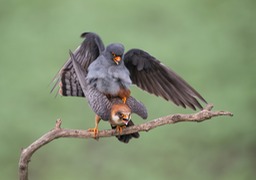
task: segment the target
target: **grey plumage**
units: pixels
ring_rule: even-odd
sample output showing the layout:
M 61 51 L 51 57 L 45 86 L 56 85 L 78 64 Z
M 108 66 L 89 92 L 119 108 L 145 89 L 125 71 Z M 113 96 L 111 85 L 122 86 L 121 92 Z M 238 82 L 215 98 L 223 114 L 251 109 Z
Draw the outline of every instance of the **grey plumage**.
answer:
M 115 52 L 115 54 L 118 54 L 123 55 L 124 51 L 123 45 L 119 44 L 110 44 L 106 49 L 96 60 L 92 62 L 88 68 L 88 73 L 86 77 L 86 81 L 87 80 L 89 85 L 96 87 L 99 91 L 105 94 L 109 94 L 114 95 L 118 94 L 120 87 L 122 87 L 128 89 L 132 83 L 131 81 L 129 72 L 125 66 L 123 61 L 120 62 L 120 64 L 116 65 L 114 61 L 112 60 L 111 56 L 112 56 L 111 52 Z
M 178 106 L 187 107 L 194 109 L 198 108 L 202 109 L 202 105 L 198 102 L 200 101 L 207 103 L 203 97 L 191 86 L 171 69 L 167 67 L 158 60 L 145 51 L 138 49 L 132 49 L 124 53 L 124 45 L 117 43 L 111 44 L 105 47 L 100 37 L 94 33 L 84 33 L 80 36 L 86 39 L 81 44 L 74 52 L 75 53 L 70 52 L 70 57 L 64 65 L 56 78 L 57 80 L 51 91 L 52 92 L 57 85 L 60 84 L 60 93 L 64 96 L 73 96 L 86 97 L 88 103 L 94 112 L 104 120 L 109 120 L 110 118 L 111 111 L 114 104 L 120 104 L 126 101 L 126 105 L 131 109 L 131 112 L 137 114 L 144 119 L 146 119 L 148 114 L 146 108 L 142 103 L 131 97 L 129 88 L 131 84 L 135 84 L 140 88 L 150 93 L 163 98 L 168 101 L 171 101 Z M 116 137 L 123 142 L 128 143 L 131 138 L 138 138 L 140 134 L 136 133 L 128 135 L 123 135 Z M 135 125 L 130 121 L 128 125 L 129 126 Z M 114 128 L 113 124 L 110 125 Z
M 76 76 L 77 76 L 77 81 L 79 81 L 79 83 L 88 102 L 88 103 L 94 112 L 98 115 L 104 120 L 109 120 L 110 116 L 111 108 L 113 104 L 123 103 L 121 99 L 119 98 L 112 98 L 109 100 L 104 94 L 97 90 L 98 89 L 92 86 L 89 86 L 87 81 L 85 81 L 86 74 L 83 70 L 80 64 L 75 60 L 75 56 L 70 51 L 71 61 L 72 61 Z M 135 113 L 141 117 L 141 118 L 146 119 L 148 114 L 146 109 L 144 105 L 131 96 L 127 99 L 126 105 L 130 108 L 132 113 Z
M 100 91 L 106 94 L 114 94 L 122 87 L 128 89 L 131 83 L 136 85 L 147 92 L 163 98 L 168 101 L 171 101 L 178 106 L 187 107 L 194 109 L 198 108 L 202 109 L 202 105 L 198 102 L 200 101 L 207 103 L 203 97 L 191 86 L 183 79 L 172 70 L 164 65 L 158 60 L 145 51 L 138 49 L 132 49 L 124 53 L 124 49 L 123 45 L 117 43 L 111 44 L 105 48 L 101 39 L 96 33 L 83 33 L 82 37 L 86 38 L 78 48 L 74 51 L 74 56 L 77 61 L 82 67 L 83 71 L 86 73 L 88 84 L 94 86 Z M 74 72 L 73 65 L 70 58 L 65 64 L 59 74 L 59 77 L 53 89 L 54 89 L 59 82 L 65 83 L 64 79 L 66 71 Z M 114 66 L 115 62 L 110 60 L 113 52 L 118 55 L 122 55 L 122 60 L 118 65 Z M 77 96 L 77 93 L 67 92 L 63 84 L 62 91 L 64 96 Z M 77 90 L 81 93 L 81 87 L 77 84 Z M 78 93 L 80 97 L 85 95 L 84 94 Z

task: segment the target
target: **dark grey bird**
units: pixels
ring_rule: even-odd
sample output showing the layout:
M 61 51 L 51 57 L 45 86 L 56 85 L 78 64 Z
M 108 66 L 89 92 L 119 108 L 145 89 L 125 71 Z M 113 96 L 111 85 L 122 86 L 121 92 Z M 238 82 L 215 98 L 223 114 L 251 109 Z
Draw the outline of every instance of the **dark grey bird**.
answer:
M 81 80 L 85 82 L 84 85 L 97 90 L 97 92 L 104 95 L 104 99 L 110 100 L 117 97 L 122 99 L 123 103 L 127 103 L 130 96 L 130 87 L 133 83 L 147 92 L 163 98 L 168 101 L 171 101 L 178 106 L 187 107 L 196 110 L 196 108 L 202 109 L 202 105 L 198 102 L 200 100 L 205 103 L 207 103 L 203 97 L 192 87 L 184 80 L 172 70 L 163 64 L 158 60 L 145 51 L 138 49 L 132 49 L 126 52 L 123 45 L 119 43 L 113 43 L 105 47 L 101 39 L 96 33 L 86 32 L 80 36 L 85 39 L 79 47 L 73 52 L 75 61 L 80 65 L 84 74 Z M 88 98 L 80 83 L 78 83 L 76 77 L 72 77 L 75 73 L 74 66 L 70 57 L 59 72 L 56 83 L 53 88 L 54 89 L 60 83 L 60 94 L 64 96 L 79 96 Z M 101 115 L 92 108 L 97 115 L 104 119 Z M 67 74 L 71 74 L 69 79 L 67 79 Z M 102 98 L 102 104 L 104 104 L 104 100 Z
M 125 103 L 127 97 L 129 97 L 130 93 L 130 92 L 129 88 L 132 83 L 131 79 L 130 78 L 130 74 L 124 63 L 122 60 L 124 53 L 124 49 L 123 45 L 119 44 L 115 43 L 117 44 L 111 44 L 107 46 L 105 50 L 101 52 L 97 59 L 90 64 L 88 68 L 88 73 L 86 77 L 86 78 L 89 83 L 89 85 L 96 87 L 99 91 L 105 94 L 110 97 L 118 97 L 122 98 Z
M 129 127 L 134 125 L 131 119 L 131 114 L 134 113 L 140 116 L 141 118 L 146 119 L 148 115 L 145 106 L 140 102 L 135 99 L 131 96 L 128 97 L 125 104 L 119 97 L 114 97 L 108 98 L 96 88 L 87 84 L 89 83 L 83 79 L 87 76 L 86 75 L 84 70 L 81 66 L 75 59 L 74 55 L 70 51 L 71 60 L 74 68 L 74 72 L 70 71 L 66 71 L 63 75 L 63 79 L 65 79 L 66 84 L 65 89 L 69 91 L 76 91 L 74 87 L 78 86 L 80 87 L 88 102 L 93 111 L 96 113 L 95 122 L 95 127 L 88 130 L 94 132 L 95 138 L 97 137 L 98 131 L 98 125 L 101 119 L 109 122 L 112 128 L 112 129 L 116 129 L 119 133 L 117 137 L 119 141 L 127 143 L 133 138 L 139 138 L 139 133 L 137 132 L 130 134 L 125 135 L 121 135 L 123 128 Z
M 167 67 L 158 60 L 145 51 L 138 49 L 131 49 L 125 53 L 123 44 L 115 43 L 108 45 L 106 49 L 101 39 L 96 33 L 87 32 L 80 35 L 85 39 L 79 47 L 74 52 L 74 56 L 85 72 L 85 80 L 88 81 L 88 85 L 93 86 L 108 97 L 121 97 L 125 103 L 126 98 L 130 96 L 130 91 L 129 89 L 131 84 L 135 84 L 140 88 L 154 95 L 163 97 L 166 101 L 171 101 L 177 105 L 185 108 L 189 107 L 195 110 L 197 108 L 202 109 L 202 106 L 198 100 L 207 103 L 203 97 L 192 87 L 171 69 Z M 66 81 L 62 78 L 65 71 L 74 69 L 70 58 L 64 65 L 61 70 L 57 81 L 54 87 L 61 81 L 61 86 L 60 93 L 64 96 L 85 96 L 78 85 L 76 86 L 77 90 L 73 91 L 68 91 L 65 89 Z

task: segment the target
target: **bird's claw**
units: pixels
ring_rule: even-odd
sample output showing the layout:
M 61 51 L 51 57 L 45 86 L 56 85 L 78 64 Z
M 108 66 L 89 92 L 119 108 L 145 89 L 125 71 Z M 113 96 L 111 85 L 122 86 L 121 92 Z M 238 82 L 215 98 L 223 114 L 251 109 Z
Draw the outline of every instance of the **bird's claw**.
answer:
M 125 127 L 127 126 L 116 126 L 116 132 L 118 132 L 120 136 L 122 133 L 123 129 L 127 128 Z
M 86 131 L 91 132 L 95 133 L 94 134 L 94 138 L 97 139 L 98 139 L 98 134 L 99 132 L 98 128 L 90 128 Z

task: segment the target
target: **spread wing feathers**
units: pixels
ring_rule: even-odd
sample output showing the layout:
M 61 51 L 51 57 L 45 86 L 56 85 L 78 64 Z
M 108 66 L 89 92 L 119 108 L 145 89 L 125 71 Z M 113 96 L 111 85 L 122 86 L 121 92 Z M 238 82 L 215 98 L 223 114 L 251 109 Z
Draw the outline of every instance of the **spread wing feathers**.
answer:
M 84 95 L 84 94 L 81 87 L 79 83 L 76 74 L 72 71 L 67 69 L 62 71 L 60 86 L 60 88 L 59 93 L 64 96 L 74 96 L 83 97 Z
M 123 103 L 121 99 L 119 98 L 111 98 L 110 100 L 103 94 L 94 87 L 92 86 L 87 85 L 87 80 L 86 82 L 85 75 L 86 75 L 81 66 L 75 59 L 74 53 L 70 52 L 71 60 L 81 88 L 87 100 L 89 105 L 96 114 L 100 116 L 103 120 L 109 120 L 112 105 L 118 103 Z M 130 108 L 132 112 L 137 114 L 143 118 L 143 119 L 147 118 L 147 111 L 144 105 L 143 104 L 132 97 L 127 98 L 127 104 Z
M 103 50 L 104 52 L 104 45 L 102 41 L 98 35 L 94 33 L 90 33 L 86 32 L 81 35 L 81 37 L 86 39 L 82 42 L 82 43 L 73 53 L 77 62 L 83 67 L 83 71 L 87 74 L 87 70 L 89 66 L 99 55 Z M 65 88 L 64 84 L 65 86 L 65 81 L 69 81 L 65 79 L 66 75 L 65 72 L 70 72 L 70 74 L 74 74 L 74 70 L 72 62 L 70 58 L 69 58 L 55 77 L 55 83 L 51 91 L 52 92 L 61 81 L 62 85 L 62 86 L 60 90 L 61 91 L 63 96 L 76 96 L 76 93 L 71 94 L 67 92 L 64 91 L 67 89 L 70 87 Z M 81 88 L 79 84 L 80 83 L 76 84 L 75 85 L 80 92 Z M 83 94 L 80 96 L 84 96 Z
M 177 106 L 182 105 L 185 109 L 187 106 L 195 110 L 197 107 L 202 109 L 202 105 L 198 102 L 197 97 L 201 100 L 206 103 L 203 97 L 184 80 L 179 76 L 175 72 L 168 68 L 159 61 L 145 51 L 137 49 L 131 49 L 126 53 L 124 57 L 124 61 L 126 66 L 130 72 L 130 75 L 132 82 L 142 89 L 148 92 L 162 97 L 168 101 L 170 100 L 174 102 Z
M 133 138 L 139 138 L 140 136 L 138 132 L 134 133 L 125 135 L 122 135 L 116 136 L 118 140 L 122 142 L 127 143 Z M 132 121 L 131 119 L 126 127 L 134 126 L 134 123 Z M 112 125 L 111 124 L 112 129 L 114 129 L 117 127 Z

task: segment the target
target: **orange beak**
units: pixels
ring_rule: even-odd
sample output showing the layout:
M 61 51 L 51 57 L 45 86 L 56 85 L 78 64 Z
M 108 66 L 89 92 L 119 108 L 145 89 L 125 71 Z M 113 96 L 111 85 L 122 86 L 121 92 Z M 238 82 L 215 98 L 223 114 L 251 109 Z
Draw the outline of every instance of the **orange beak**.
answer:
M 119 63 L 121 60 L 121 56 L 115 56 L 113 59 L 116 64 L 120 64 Z

